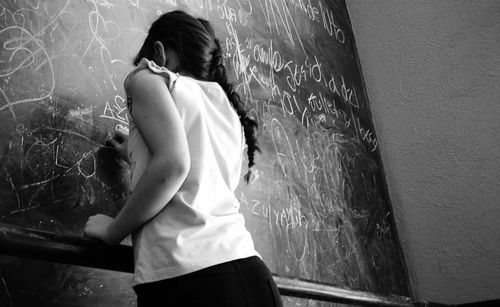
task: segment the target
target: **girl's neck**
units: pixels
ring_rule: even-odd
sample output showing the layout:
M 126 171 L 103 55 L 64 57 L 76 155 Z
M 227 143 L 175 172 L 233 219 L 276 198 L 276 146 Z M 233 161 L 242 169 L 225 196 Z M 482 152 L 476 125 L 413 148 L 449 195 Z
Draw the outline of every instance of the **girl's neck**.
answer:
M 194 79 L 198 79 L 195 76 L 190 73 L 186 71 L 182 70 L 183 71 L 178 71 L 177 73 L 182 76 L 189 77 Z

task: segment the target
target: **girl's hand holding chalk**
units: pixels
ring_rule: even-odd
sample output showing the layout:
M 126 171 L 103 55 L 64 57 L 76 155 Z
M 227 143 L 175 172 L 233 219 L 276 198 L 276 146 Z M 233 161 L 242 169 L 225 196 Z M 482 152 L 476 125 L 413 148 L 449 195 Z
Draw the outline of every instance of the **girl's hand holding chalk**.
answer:
M 110 139 L 106 142 L 106 144 L 115 150 L 120 158 L 128 163 L 129 163 L 129 160 L 127 152 L 128 136 L 128 132 L 129 134 L 128 128 L 120 125 L 117 125 L 115 129 L 115 135 Z

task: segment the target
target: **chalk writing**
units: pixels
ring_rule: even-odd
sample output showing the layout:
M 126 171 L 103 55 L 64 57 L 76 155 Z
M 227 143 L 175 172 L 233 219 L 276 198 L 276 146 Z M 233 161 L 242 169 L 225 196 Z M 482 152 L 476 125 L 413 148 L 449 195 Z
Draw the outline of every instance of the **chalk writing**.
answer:
M 259 0 L 259 3 L 262 10 L 270 33 L 276 32 L 277 36 L 281 34 L 280 29 L 282 26 L 290 42 L 294 46 L 296 46 L 296 40 L 301 48 L 305 54 L 306 52 L 290 11 L 288 7 L 284 4 L 283 0 Z
M 334 37 L 339 43 L 344 44 L 345 42 L 345 33 L 335 20 L 333 11 L 329 8 L 324 6 L 321 1 L 317 1 L 313 3 L 315 1 L 307 0 L 285 0 L 297 9 L 301 10 L 310 20 L 314 22 L 321 23 L 329 35 Z
M 99 117 L 111 119 L 119 122 L 123 124 L 128 124 L 128 111 L 126 107 L 124 102 L 125 100 L 124 98 L 118 95 L 116 95 L 114 100 L 112 104 L 110 104 L 107 100 L 103 111 L 103 113 Z

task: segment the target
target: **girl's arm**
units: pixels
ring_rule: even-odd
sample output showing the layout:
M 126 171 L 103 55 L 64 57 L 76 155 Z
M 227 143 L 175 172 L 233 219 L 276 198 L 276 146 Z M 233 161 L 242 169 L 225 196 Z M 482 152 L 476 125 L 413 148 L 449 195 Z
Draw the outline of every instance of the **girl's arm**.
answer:
M 163 78 L 146 70 L 141 70 L 129 82 L 129 93 L 133 101 L 132 116 L 136 125 L 151 153 L 151 160 L 125 205 L 115 219 L 100 215 L 92 216 L 86 225 L 85 234 L 90 237 L 98 238 L 110 244 L 117 244 L 128 235 L 141 226 L 162 210 L 178 190 L 184 181 L 190 168 L 189 150 L 183 124 L 177 109 Z

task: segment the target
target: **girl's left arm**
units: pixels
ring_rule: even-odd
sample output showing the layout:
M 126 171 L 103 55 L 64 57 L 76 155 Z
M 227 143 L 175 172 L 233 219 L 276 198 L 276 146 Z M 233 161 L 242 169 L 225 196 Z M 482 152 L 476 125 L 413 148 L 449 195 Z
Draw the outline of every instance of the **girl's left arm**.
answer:
M 133 100 L 132 116 L 136 125 L 151 153 L 151 160 L 123 208 L 114 219 L 103 215 L 98 215 L 90 217 L 84 232 L 86 236 L 102 240 L 109 244 L 118 244 L 128 235 L 137 229 L 161 211 L 173 197 L 184 181 L 190 168 L 189 150 L 183 124 L 178 111 L 163 78 L 146 70 L 137 73 L 129 82 L 129 92 Z

